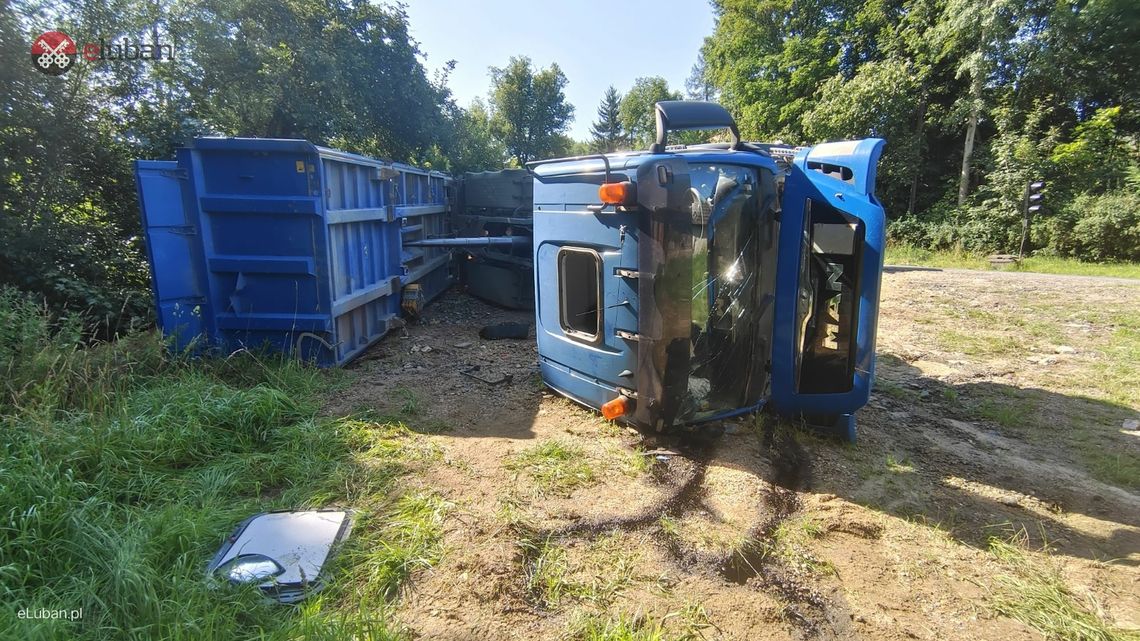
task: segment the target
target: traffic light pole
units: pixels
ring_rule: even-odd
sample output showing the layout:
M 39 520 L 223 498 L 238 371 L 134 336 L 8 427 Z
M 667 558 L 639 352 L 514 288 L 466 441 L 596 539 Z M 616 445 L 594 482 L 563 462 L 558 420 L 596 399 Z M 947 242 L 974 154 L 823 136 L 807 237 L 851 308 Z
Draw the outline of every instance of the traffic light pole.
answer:
M 1018 256 L 1019 261 L 1023 258 L 1026 252 L 1029 236 L 1031 222 L 1033 214 L 1039 212 L 1042 208 L 1043 193 L 1045 184 L 1044 181 L 1031 181 L 1026 184 L 1023 197 L 1023 228 L 1021 241 Z

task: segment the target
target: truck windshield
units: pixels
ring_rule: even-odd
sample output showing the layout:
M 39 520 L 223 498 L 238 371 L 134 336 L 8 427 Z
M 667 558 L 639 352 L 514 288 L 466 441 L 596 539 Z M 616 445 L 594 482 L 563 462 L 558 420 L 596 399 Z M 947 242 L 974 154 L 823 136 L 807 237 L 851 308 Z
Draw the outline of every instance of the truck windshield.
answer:
M 691 193 L 692 267 L 690 276 L 691 334 L 687 397 L 679 409 L 678 418 L 683 422 L 692 422 L 757 404 L 763 392 L 768 346 L 763 329 L 765 316 L 770 329 L 770 291 L 764 285 L 772 280 L 762 267 L 771 232 L 772 217 L 764 215 L 773 202 L 768 185 L 761 185 L 757 170 L 747 167 L 719 164 L 690 164 Z

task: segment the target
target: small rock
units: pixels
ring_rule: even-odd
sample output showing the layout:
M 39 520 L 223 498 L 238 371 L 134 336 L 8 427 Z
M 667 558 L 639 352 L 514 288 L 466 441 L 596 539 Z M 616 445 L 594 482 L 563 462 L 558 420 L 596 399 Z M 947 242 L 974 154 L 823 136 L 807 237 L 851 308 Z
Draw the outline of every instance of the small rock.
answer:
M 919 397 L 924 399 L 929 397 L 931 393 L 927 390 L 923 390 L 919 392 Z
M 998 498 L 998 502 L 1004 505 L 1011 506 L 1016 506 L 1020 505 L 1021 497 L 1017 495 L 1010 494 L 1008 495 L 1004 495 Z
M 424 346 L 421 351 L 424 353 L 431 352 L 433 348 L 429 346 Z
M 473 343 L 469 341 L 462 341 L 464 342 L 457 343 L 453 346 L 461 349 L 470 347 Z
M 1135 431 L 1140 430 L 1140 420 L 1136 419 L 1128 419 L 1123 421 L 1122 428 L 1129 431 Z
M 1076 349 L 1070 346 L 1066 345 L 1060 345 L 1055 348 L 1055 352 L 1059 354 L 1074 354 L 1078 351 Z
M 724 434 L 737 434 L 740 430 L 740 424 L 736 423 L 729 422 L 724 425 Z

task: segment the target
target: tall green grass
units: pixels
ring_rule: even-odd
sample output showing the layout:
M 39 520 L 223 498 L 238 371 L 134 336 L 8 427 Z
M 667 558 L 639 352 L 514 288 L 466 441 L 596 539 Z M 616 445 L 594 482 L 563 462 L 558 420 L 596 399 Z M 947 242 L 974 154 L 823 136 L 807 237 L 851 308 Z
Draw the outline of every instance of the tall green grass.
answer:
M 1028 256 L 1017 265 L 1006 268 L 1012 271 L 1072 275 L 1098 276 L 1128 278 L 1140 278 L 1140 263 L 1121 262 L 1103 263 L 1091 263 L 1074 259 L 1051 256 Z M 884 263 L 891 265 L 909 265 L 939 268 L 953 268 L 983 270 L 992 269 L 986 255 L 971 253 L 960 250 L 932 250 L 894 243 L 887 246 Z
M 400 639 L 404 634 L 390 623 L 388 599 L 411 572 L 438 559 L 442 509 L 433 498 L 395 497 L 396 480 L 410 464 L 401 445 L 417 435 L 391 421 L 318 418 L 319 394 L 337 375 L 288 361 L 241 354 L 223 360 L 199 362 L 166 353 L 158 336 L 145 333 L 108 344 L 83 346 L 74 321 L 50 319 L 39 307 L 7 289 L 0 296 L 0 478 L 0 638 L 25 639 L 317 639 Z M 355 545 L 371 545 L 370 566 L 393 568 L 375 577 L 341 561 L 327 591 L 299 608 L 268 603 L 253 590 L 211 589 L 203 578 L 206 563 L 236 523 L 257 511 L 348 505 L 360 511 Z M 82 610 L 81 620 L 19 618 L 20 609 Z M 414 538 L 404 528 L 385 525 L 394 518 L 417 522 Z
M 1140 631 L 1117 628 L 1108 621 L 1102 607 L 1090 593 L 1079 594 L 1070 588 L 1059 570 L 1048 557 L 1037 559 L 1026 547 L 1027 535 L 1023 530 L 1008 540 L 990 539 L 990 550 L 1008 572 L 996 576 L 992 604 L 997 612 L 1018 620 L 1035 629 L 1047 640 L 1068 641 L 1140 641 Z

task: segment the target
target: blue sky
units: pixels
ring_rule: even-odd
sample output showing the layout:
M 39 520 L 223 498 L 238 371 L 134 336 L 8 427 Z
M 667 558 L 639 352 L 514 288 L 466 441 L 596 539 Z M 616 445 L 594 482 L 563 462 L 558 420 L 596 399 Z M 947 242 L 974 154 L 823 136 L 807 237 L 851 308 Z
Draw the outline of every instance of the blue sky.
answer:
M 467 106 L 474 97 L 486 97 L 489 86 L 488 66 L 504 67 L 512 55 L 527 55 L 540 68 L 557 61 L 569 81 L 565 91 L 568 101 L 575 106 L 575 118 L 568 132 L 571 137 L 584 141 L 606 88 L 612 84 L 623 94 L 637 77 L 662 75 L 673 89 L 683 90 L 704 38 L 712 33 L 715 19 L 707 0 L 675 0 L 671 1 L 619 0 L 608 2 L 589 0 L 555 2 L 547 0 L 516 1 L 408 0 L 407 8 L 412 36 L 425 54 L 429 74 L 453 58 L 457 63 L 448 83 L 460 105 Z

